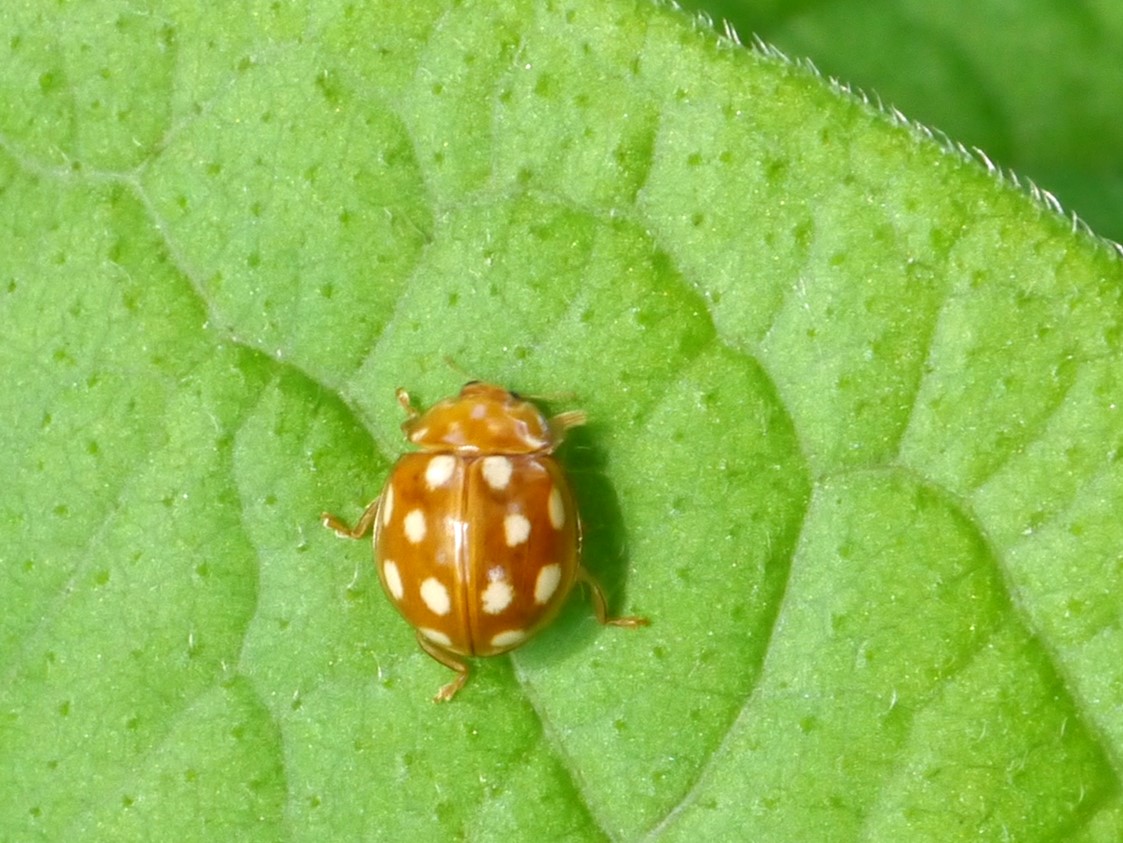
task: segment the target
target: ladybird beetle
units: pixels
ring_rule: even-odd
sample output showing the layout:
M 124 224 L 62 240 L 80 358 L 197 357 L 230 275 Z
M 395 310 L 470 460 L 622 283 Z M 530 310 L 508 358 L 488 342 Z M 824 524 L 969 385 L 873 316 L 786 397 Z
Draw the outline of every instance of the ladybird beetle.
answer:
M 576 581 L 590 587 L 596 618 L 601 624 L 626 627 L 647 625 L 645 617 L 610 618 L 601 586 L 580 563 L 581 525 L 566 477 L 553 454 L 568 430 L 586 422 L 583 411 L 567 411 L 548 420 L 535 405 L 498 386 L 475 381 L 464 386 L 458 396 L 441 401 L 423 413 L 415 409 L 404 389 L 395 393 L 408 418 L 401 425 L 406 438 L 421 450 L 403 455 L 393 468 L 381 495 L 367 507 L 354 527 L 325 512 L 322 523 L 341 537 L 360 539 L 372 526 L 375 563 L 385 594 L 416 631 L 417 642 L 428 655 L 458 674 L 435 695 L 435 702 L 451 700 L 469 678 L 466 657 L 499 655 L 520 645 L 555 618 Z

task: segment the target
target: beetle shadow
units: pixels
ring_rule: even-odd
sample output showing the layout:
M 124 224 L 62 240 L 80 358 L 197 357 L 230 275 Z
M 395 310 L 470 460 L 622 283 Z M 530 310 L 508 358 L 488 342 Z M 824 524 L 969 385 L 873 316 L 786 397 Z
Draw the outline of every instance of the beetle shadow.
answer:
M 627 534 L 617 494 L 605 472 L 606 454 L 599 444 L 595 424 L 568 430 L 565 442 L 557 454 L 571 485 L 582 526 L 581 563 L 602 588 L 607 602 L 609 618 L 624 615 L 628 563 Z M 565 645 L 540 647 L 543 663 L 571 657 L 603 631 L 595 621 L 592 599 L 586 587 L 578 585 L 555 622 L 540 637 Z

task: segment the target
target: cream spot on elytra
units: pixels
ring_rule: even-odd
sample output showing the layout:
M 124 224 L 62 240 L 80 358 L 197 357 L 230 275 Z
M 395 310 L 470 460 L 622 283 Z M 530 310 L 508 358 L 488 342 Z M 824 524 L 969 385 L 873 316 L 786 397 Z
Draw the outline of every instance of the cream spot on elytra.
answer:
M 456 465 L 456 458 L 450 455 L 443 454 L 432 457 L 426 467 L 425 474 L 426 483 L 431 490 L 444 486 L 452 476 Z
M 531 525 L 528 519 L 524 515 L 517 513 L 513 513 L 506 516 L 504 520 L 504 527 L 506 543 L 509 547 L 514 547 L 525 542 L 528 538 L 531 530 Z
M 446 647 L 451 645 L 451 640 L 448 635 L 440 631 L 431 628 L 423 627 L 419 627 L 418 632 L 426 638 L 435 643 Z
M 551 524 L 554 528 L 559 530 L 564 526 L 565 520 L 565 511 L 564 502 L 558 487 L 554 486 L 551 490 L 547 503 L 548 516 Z
M 421 597 L 426 606 L 435 614 L 442 616 L 449 613 L 451 605 L 450 596 L 446 587 L 436 578 L 430 577 L 421 582 L 420 593 Z
M 557 564 L 551 564 L 545 566 L 540 570 L 536 579 L 534 595 L 537 604 L 545 604 L 555 594 L 561 579 L 561 567 Z
M 506 609 L 512 602 L 514 595 L 513 588 L 506 578 L 504 570 L 500 567 L 495 567 L 489 571 L 489 584 L 481 594 L 483 611 L 489 614 L 498 614 Z
M 498 491 L 507 488 L 513 469 L 510 459 L 504 456 L 490 456 L 484 458 L 482 462 L 482 471 L 484 479 L 491 488 Z
M 383 564 L 383 575 L 387 588 L 395 600 L 401 600 L 404 593 L 400 572 L 395 562 L 387 559 Z
M 392 484 L 388 484 L 382 502 L 382 522 L 383 526 L 387 526 L 390 521 L 394 504 L 394 490 Z
M 423 512 L 419 509 L 412 509 L 405 517 L 403 521 L 404 530 L 407 538 L 411 543 L 416 544 L 420 543 L 426 536 L 427 528 L 425 517 Z
M 492 647 L 509 647 L 519 643 L 527 637 L 524 630 L 506 630 L 495 635 L 491 640 Z

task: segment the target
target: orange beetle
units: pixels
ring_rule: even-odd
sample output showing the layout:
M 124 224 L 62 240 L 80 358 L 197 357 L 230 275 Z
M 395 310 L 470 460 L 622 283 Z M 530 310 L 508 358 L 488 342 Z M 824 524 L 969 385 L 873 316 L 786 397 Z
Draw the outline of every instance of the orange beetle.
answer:
M 353 529 L 335 516 L 323 513 L 323 524 L 343 537 L 360 539 L 373 526 L 374 558 L 382 585 L 391 602 L 416 631 L 418 644 L 432 657 L 458 674 L 436 694 L 435 701 L 449 701 L 466 682 L 470 671 L 464 657 L 497 655 L 519 646 L 556 616 L 576 581 L 589 585 L 598 622 L 627 628 L 648 624 L 640 617 L 609 618 L 602 589 L 579 561 L 581 524 L 566 477 L 553 454 L 567 430 L 586 422 L 583 411 L 564 412 L 548 421 L 533 404 L 498 386 L 470 381 L 455 398 L 443 400 L 422 413 L 413 407 L 405 390 L 397 390 L 398 401 L 408 415 L 401 429 L 419 451 L 403 455 L 393 468 L 382 494 L 368 506 Z

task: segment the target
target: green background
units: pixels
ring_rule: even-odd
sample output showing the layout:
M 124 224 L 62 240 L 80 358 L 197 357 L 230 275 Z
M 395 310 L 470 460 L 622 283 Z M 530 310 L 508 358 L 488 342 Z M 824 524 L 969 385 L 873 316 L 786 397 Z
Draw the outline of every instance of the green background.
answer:
M 1058 0 L 944 0 L 934 3 L 923 0 L 681 0 L 685 8 L 705 11 L 718 27 L 728 21 L 747 43 L 754 34 L 795 57 L 810 57 L 823 73 L 839 78 L 958 142 L 984 152 L 993 162 L 1051 192 L 1070 213 L 1076 213 L 1102 235 L 1123 241 L 1123 124 L 1118 103 L 1123 102 L 1123 5 L 1111 0 L 1075 4 Z
M 643 2 L 566 2 L 369 4 L 7 3 L 0 13 L 0 374 L 0 594 L 0 838 L 7 840 L 1117 840 L 1123 837 L 1120 773 L 1123 754 L 1123 449 L 1123 268 L 1118 251 L 970 153 L 766 50 L 742 48 L 681 12 Z M 604 580 L 614 610 L 648 615 L 653 626 L 632 632 L 598 628 L 584 598 L 515 655 L 485 662 L 452 705 L 429 702 L 449 672 L 426 657 L 380 592 L 366 546 L 338 541 L 317 523 L 324 508 L 353 519 L 376 493 L 401 445 L 395 386 L 430 404 L 472 376 L 496 381 L 592 419 L 563 449 L 586 519 L 586 564 Z M 826 42 L 844 7 L 801 5 L 795 17 L 760 12 L 760 22 Z M 1052 121 L 1064 136 L 1118 150 L 1117 134 L 1065 118 Z M 1009 129 L 995 160 L 1020 161 L 1028 133 Z M 1090 48 L 1084 72 L 1108 90 L 1120 82 Z M 943 97 L 980 100 L 983 86 L 952 76 Z M 1053 4 L 1040 13 L 1065 18 L 1118 12 Z M 1075 142 L 1058 167 L 1093 165 Z

